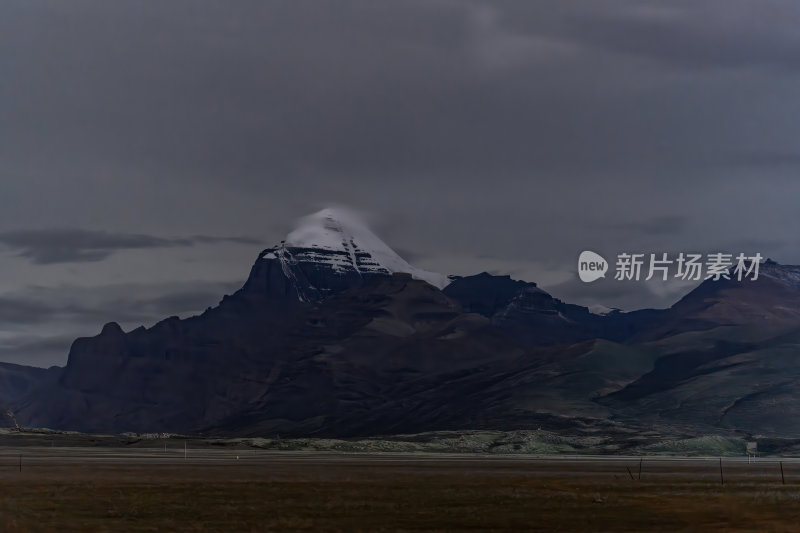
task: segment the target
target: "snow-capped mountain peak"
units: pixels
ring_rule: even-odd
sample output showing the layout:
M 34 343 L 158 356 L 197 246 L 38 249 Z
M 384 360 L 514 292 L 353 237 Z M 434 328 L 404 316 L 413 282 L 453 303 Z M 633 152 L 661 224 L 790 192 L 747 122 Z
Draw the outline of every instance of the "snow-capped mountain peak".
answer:
M 287 276 L 291 274 L 291 266 L 300 264 L 310 266 L 317 270 L 321 268 L 343 276 L 363 278 L 370 275 L 402 272 L 411 274 L 413 278 L 423 280 L 439 288 L 446 286 L 450 282 L 446 275 L 426 271 L 412 266 L 402 258 L 369 229 L 367 225 L 356 213 L 342 208 L 327 208 L 303 218 L 297 226 L 278 247 L 268 250 L 262 255 L 262 259 L 279 259 Z

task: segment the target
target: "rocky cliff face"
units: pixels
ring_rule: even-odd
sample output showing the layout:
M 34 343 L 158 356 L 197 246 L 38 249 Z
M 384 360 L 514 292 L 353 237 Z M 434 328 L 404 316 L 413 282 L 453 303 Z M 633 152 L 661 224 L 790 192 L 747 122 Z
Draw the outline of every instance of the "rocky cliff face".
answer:
M 282 245 L 265 250 L 260 256 L 244 289 L 266 292 L 276 297 L 295 299 L 301 302 L 319 302 L 328 297 L 349 288 L 360 286 L 373 278 L 389 276 L 392 272 L 376 264 L 368 253 L 360 250 L 350 252 L 341 250 L 331 250 L 312 248 L 292 247 Z

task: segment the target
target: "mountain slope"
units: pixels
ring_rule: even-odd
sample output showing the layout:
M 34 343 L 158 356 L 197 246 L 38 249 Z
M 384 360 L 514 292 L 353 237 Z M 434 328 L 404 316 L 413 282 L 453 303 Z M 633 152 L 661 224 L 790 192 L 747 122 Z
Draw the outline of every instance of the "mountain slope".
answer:
M 292 432 L 308 435 L 351 435 L 413 431 L 423 427 L 468 427 L 463 416 L 480 416 L 480 404 L 471 405 L 470 393 L 481 390 L 499 374 L 510 371 L 525 354 L 525 350 L 499 333 L 482 316 L 462 313 L 459 305 L 428 284 L 403 274 L 395 274 L 333 297 L 300 315 L 288 333 L 286 353 L 272 373 L 275 378 L 263 397 L 246 412 L 218 424 L 217 429 L 235 433 L 264 434 Z
M 531 346 L 540 346 L 575 343 L 591 339 L 605 339 L 615 341 L 623 341 L 661 317 L 663 312 L 659 310 L 644 310 L 627 313 L 612 312 L 601 315 L 590 312 L 587 307 L 566 303 L 552 296 L 534 283 L 514 280 L 507 276 L 494 276 L 485 272 L 477 275 L 455 278 L 442 292 L 460 302 L 466 311 L 478 313 L 490 319 L 493 324 L 518 341 Z
M 610 393 L 600 401 L 620 417 L 662 423 L 702 425 L 709 428 L 733 428 L 755 433 L 800 437 L 800 422 L 796 416 L 800 408 L 800 343 L 800 267 L 768 261 L 761 265 L 759 279 L 705 281 L 669 309 L 647 328 L 638 332 L 631 342 L 640 348 L 656 354 L 653 368 L 619 390 Z
M 769 328 L 781 325 L 800 324 L 800 266 L 784 265 L 769 260 L 761 264 L 758 280 L 744 279 L 740 281 L 734 279 L 706 280 L 658 317 L 653 323 L 640 329 L 633 337 L 637 341 L 653 340 L 690 331 L 705 330 L 723 326 L 758 326 Z

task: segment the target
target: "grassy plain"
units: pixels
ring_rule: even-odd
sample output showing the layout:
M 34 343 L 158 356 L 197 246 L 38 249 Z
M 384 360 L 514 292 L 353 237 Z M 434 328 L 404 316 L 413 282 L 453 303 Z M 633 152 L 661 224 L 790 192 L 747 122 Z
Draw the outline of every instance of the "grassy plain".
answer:
M 539 531 L 796 531 L 800 520 L 800 461 L 783 461 L 785 485 L 781 479 L 779 462 L 769 458 L 750 465 L 746 459 L 723 459 L 724 486 L 720 479 L 718 459 L 643 458 L 641 480 L 638 457 L 557 457 L 420 454 L 359 454 L 263 451 L 256 449 L 189 449 L 185 457 L 182 449 L 57 447 L 0 448 L 0 531 L 459 531 L 464 530 Z

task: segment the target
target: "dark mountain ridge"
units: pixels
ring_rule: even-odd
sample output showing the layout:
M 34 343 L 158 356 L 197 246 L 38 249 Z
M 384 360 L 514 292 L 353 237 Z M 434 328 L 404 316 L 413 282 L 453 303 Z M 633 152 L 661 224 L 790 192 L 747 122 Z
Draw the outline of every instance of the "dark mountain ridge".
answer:
M 185 319 L 174 317 L 125 333 L 116 323 L 108 323 L 96 337 L 78 339 L 72 344 L 66 368 L 43 371 L 7 367 L 1 388 L 11 419 L 22 425 L 97 432 L 157 432 L 344 437 L 450 429 L 534 429 L 543 425 L 661 424 L 685 428 L 686 432 L 723 428 L 751 434 L 800 435 L 800 423 L 780 421 L 800 410 L 798 350 L 800 343 L 800 268 L 766 262 L 758 281 L 706 280 L 669 309 L 599 315 L 582 306 L 562 302 L 532 283 L 486 274 L 450 278 L 411 267 L 367 230 L 326 211 L 314 217 L 279 245 L 260 252 L 243 287 L 200 315 Z

